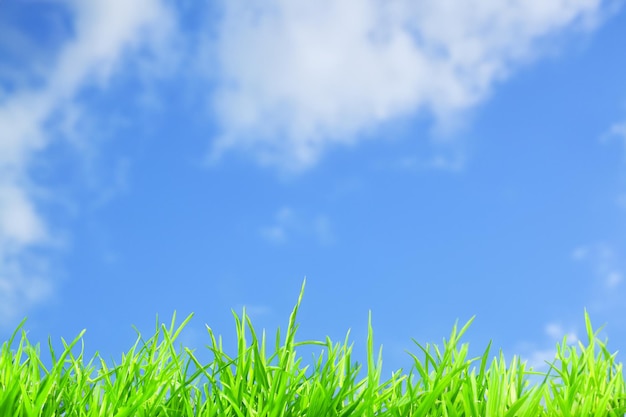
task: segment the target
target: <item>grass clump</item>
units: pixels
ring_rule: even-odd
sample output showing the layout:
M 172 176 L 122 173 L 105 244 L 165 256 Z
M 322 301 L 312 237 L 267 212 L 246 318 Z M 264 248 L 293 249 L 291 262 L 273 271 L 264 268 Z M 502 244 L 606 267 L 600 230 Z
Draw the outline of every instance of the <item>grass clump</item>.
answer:
M 265 332 L 260 340 L 244 310 L 241 318 L 233 312 L 237 328 L 237 355 L 231 359 L 224 351 L 221 342 L 207 325 L 213 361 L 203 365 L 189 348 L 175 349 L 175 341 L 192 315 L 176 327 L 174 316 L 169 327 L 157 323 L 156 334 L 145 342 L 141 336 L 118 365 L 107 365 L 97 354 L 86 364 L 83 355 L 82 332 L 69 344 L 62 340 L 65 350 L 57 357 L 49 340 L 52 365 L 48 370 L 41 361 L 39 345 L 31 346 L 23 329 L 16 349 L 11 349 L 23 322 L 0 350 L 0 416 L 27 417 L 294 417 L 411 417 L 460 417 L 623 416 L 626 412 L 626 393 L 622 368 L 593 331 L 588 314 L 584 312 L 589 345 L 568 346 L 565 339 L 557 347 L 557 355 L 547 374 L 534 372 L 515 356 L 508 367 L 501 351 L 498 358 L 489 359 L 490 343 L 482 357 L 467 359 L 468 344 L 458 345 L 473 318 L 458 331 L 456 324 L 441 351 L 437 345 L 417 345 L 423 354 L 423 360 L 411 353 L 415 363 L 409 374 L 393 373 L 390 380 L 381 382 L 382 349 L 375 362 L 371 313 L 368 324 L 366 378 L 356 381 L 361 366 L 352 360 L 347 335 L 343 344 L 333 344 L 332 340 L 295 342 L 296 316 L 304 292 L 304 282 L 298 301 L 290 316 L 284 338 L 277 330 L 274 353 L 267 358 Z M 308 376 L 296 354 L 296 348 L 304 345 L 321 346 L 322 351 Z M 539 374 L 544 376 L 542 383 L 532 385 L 526 377 Z M 81 349 L 77 355 L 73 353 L 80 341 Z

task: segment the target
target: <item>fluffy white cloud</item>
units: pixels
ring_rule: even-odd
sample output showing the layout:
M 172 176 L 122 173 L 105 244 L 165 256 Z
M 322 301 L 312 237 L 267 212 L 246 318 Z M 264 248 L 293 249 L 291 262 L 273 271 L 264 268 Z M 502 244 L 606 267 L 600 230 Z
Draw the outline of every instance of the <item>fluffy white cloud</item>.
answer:
M 228 149 L 235 148 L 252 153 L 261 163 L 295 171 L 312 166 L 329 145 L 354 143 L 361 134 L 385 121 L 421 110 L 430 111 L 443 126 L 458 113 L 483 99 L 496 81 L 503 79 L 520 64 L 532 59 L 541 52 L 538 41 L 572 27 L 591 29 L 601 14 L 601 0 L 535 0 L 504 2 L 493 0 L 385 0 L 267 0 L 261 1 L 229 0 L 223 2 L 224 16 L 218 28 L 219 36 L 215 45 L 220 83 L 213 101 L 223 133 L 215 141 L 210 158 L 215 160 Z
M 47 238 L 47 232 L 44 225 L 24 191 L 24 190 L 12 184 L 0 184 L 0 227 L 5 239 L 11 241 L 17 246 L 23 246 L 39 242 Z
M 35 154 L 50 144 L 53 139 L 45 129 L 45 125 L 53 115 L 62 114 L 65 109 L 77 111 L 72 101 L 77 93 L 86 85 L 104 86 L 117 69 L 123 64 L 124 53 L 132 48 L 160 48 L 174 25 L 170 13 L 159 0 L 141 0 L 129 2 L 122 0 L 98 0 L 89 2 L 71 1 L 54 3 L 72 17 L 73 37 L 62 43 L 56 54 L 50 54 L 51 63 L 44 73 L 39 66 L 21 66 L 20 71 L 33 71 L 39 79 L 37 85 L 27 82 L 28 76 L 21 77 L 12 90 L 0 91 L 0 306 L 0 322 L 9 322 L 31 304 L 45 298 L 51 291 L 51 286 L 42 272 L 45 268 L 32 269 L 32 258 L 26 259 L 29 249 L 51 241 L 49 228 L 38 209 L 34 198 L 35 186 L 29 182 L 28 170 Z M 1 73 L 10 74 L 4 64 Z M 10 33 L 20 32 L 18 27 Z

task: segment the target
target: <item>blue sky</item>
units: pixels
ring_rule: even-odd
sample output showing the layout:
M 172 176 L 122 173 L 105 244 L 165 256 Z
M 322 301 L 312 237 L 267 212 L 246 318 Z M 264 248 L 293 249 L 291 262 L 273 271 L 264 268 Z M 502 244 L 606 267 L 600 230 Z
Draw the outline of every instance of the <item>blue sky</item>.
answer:
M 87 2 L 7 0 L 0 5 L 0 333 L 5 341 L 24 317 L 31 342 L 74 338 L 85 327 L 86 354 L 118 359 L 136 340 L 133 324 L 146 336 L 153 333 L 156 316 L 162 321 L 195 313 L 183 336 L 183 342 L 202 351 L 209 342 L 204 323 L 223 336 L 226 350 L 234 348 L 235 327 L 231 312 L 246 307 L 257 329 L 284 330 L 305 276 L 306 287 L 300 312 L 298 339 L 343 341 L 349 328 L 356 361 L 364 362 L 368 312 L 372 311 L 376 347 L 382 344 L 385 373 L 412 365 L 405 350 L 420 353 L 412 341 L 441 344 L 454 325 L 477 316 L 464 339 L 477 356 L 490 340 L 509 357 L 516 353 L 540 370 L 564 336 L 585 342 L 584 308 L 613 351 L 626 348 L 626 282 L 626 15 L 622 2 L 594 0 L 534 0 L 505 5 L 497 1 L 410 0 L 380 1 L 291 0 L 190 2 L 100 0 Z

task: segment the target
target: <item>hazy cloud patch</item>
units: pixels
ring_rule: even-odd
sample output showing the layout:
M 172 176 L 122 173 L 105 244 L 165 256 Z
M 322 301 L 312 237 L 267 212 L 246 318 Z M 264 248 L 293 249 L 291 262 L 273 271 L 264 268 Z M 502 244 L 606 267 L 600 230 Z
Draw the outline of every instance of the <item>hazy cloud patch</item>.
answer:
M 246 315 L 251 319 L 253 319 L 272 314 L 272 308 L 266 305 L 254 304 L 238 304 L 236 307 L 236 311 L 240 314 L 245 310 Z
M 74 101 L 83 87 L 90 86 L 105 88 L 112 75 L 121 68 L 128 49 L 152 48 L 156 52 L 161 46 L 174 24 L 169 12 L 159 0 L 143 0 L 132 2 L 120 0 L 99 0 L 87 2 L 55 2 L 70 19 L 73 30 L 58 42 L 58 49 L 47 56 L 48 61 L 45 73 L 38 65 L 31 66 L 15 63 L 25 75 L 18 77 L 8 64 L 1 65 L 2 74 L 10 75 L 11 89 L 4 85 L 0 99 L 0 295 L 3 313 L 17 315 L 30 305 L 42 301 L 52 292 L 52 285 L 45 271 L 41 268 L 35 274 L 29 254 L 28 265 L 24 259 L 33 247 L 50 243 L 50 229 L 35 199 L 37 185 L 30 182 L 29 171 L 37 154 L 47 148 L 55 140 L 49 129 L 52 117 L 65 122 L 80 119 L 82 111 Z M 2 30 L 29 44 L 25 36 L 19 35 L 19 28 Z M 29 82 L 28 73 L 35 74 L 38 83 Z
M 519 351 L 521 352 L 518 356 L 522 362 L 526 362 L 528 371 L 531 367 L 533 371 L 545 373 L 551 369 L 549 363 L 553 363 L 557 356 L 557 344 L 561 345 L 565 337 L 567 346 L 577 346 L 580 340 L 577 331 L 573 329 L 566 330 L 559 322 L 549 322 L 544 327 L 544 333 L 548 340 L 543 347 L 538 347 L 536 343 L 524 342 L 518 345 Z M 543 381 L 543 376 L 535 375 L 529 375 L 527 379 L 533 383 L 539 383 Z
M 626 167 L 626 120 L 625 122 L 615 123 L 611 126 L 605 134 L 600 137 L 600 141 L 605 144 L 619 141 L 621 146 L 623 167 Z M 622 189 L 617 193 L 616 202 L 619 207 L 626 210 L 626 176 L 622 176 Z
M 620 141 L 622 146 L 622 153 L 624 162 L 626 163 L 626 122 L 621 122 L 612 124 L 608 130 L 600 138 L 600 142 L 604 144 L 611 143 L 616 141 Z
M 259 229 L 260 235 L 268 241 L 277 244 L 284 244 L 289 242 L 295 237 L 313 237 L 320 245 L 328 245 L 333 243 L 335 238 L 329 218 L 325 215 L 307 216 L 301 214 L 297 214 L 293 208 L 285 206 L 276 211 L 273 223 Z
M 283 207 L 278 210 L 274 217 L 274 221 L 272 225 L 264 227 L 262 227 L 260 231 L 261 235 L 269 241 L 273 243 L 281 244 L 287 242 L 289 232 L 295 227 L 295 216 L 292 209 L 288 207 Z
M 555 341 L 559 341 L 563 339 L 563 337 L 567 337 L 568 343 L 576 343 L 579 339 L 577 333 L 573 330 L 565 331 L 561 324 L 554 322 L 546 324 L 544 331 L 546 335 Z
M 48 278 L 49 268 L 41 259 L 36 257 L 20 248 L 10 247 L 4 242 L 0 242 L 0 326 L 14 325 L 22 318 L 22 314 L 30 308 L 49 298 L 53 293 L 53 288 Z
M 579 246 L 572 253 L 572 259 L 576 261 L 583 261 L 589 264 L 594 272 L 594 276 L 598 279 L 601 287 L 606 290 L 611 290 L 615 289 L 621 285 L 624 277 L 624 259 L 621 259 L 614 247 L 606 243 L 601 243 Z

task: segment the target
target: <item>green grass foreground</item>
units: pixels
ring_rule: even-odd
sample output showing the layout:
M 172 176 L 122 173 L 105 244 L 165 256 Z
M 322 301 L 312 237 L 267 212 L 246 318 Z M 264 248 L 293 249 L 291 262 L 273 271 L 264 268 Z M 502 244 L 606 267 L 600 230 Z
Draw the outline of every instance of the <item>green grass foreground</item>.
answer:
M 237 326 L 238 344 L 236 357 L 230 358 L 223 352 L 221 336 L 218 341 L 207 325 L 214 357 L 210 364 L 201 364 L 189 349 L 173 345 L 192 315 L 176 328 L 174 315 L 170 327 L 157 325 L 156 334 L 146 342 L 140 337 L 118 365 L 109 366 L 97 355 L 85 365 L 82 348 L 78 355 L 73 354 L 85 331 L 69 344 L 63 340 L 65 350 L 57 357 L 49 341 L 52 363 L 51 369 L 47 370 L 41 360 L 39 346 L 30 344 L 24 331 L 16 350 L 12 346 L 23 322 L 0 351 L 0 416 L 23 417 L 47 416 L 158 417 L 198 416 L 241 417 L 355 416 L 360 417 L 387 416 L 407 417 L 411 416 L 456 417 L 624 416 L 626 412 L 626 394 L 621 364 L 615 365 L 614 357 L 598 339 L 585 312 L 586 328 L 589 338 L 587 347 L 579 342 L 580 353 L 564 339 L 557 347 L 557 354 L 550 370 L 538 384 L 530 384 L 526 377 L 536 374 L 515 356 L 507 368 L 501 351 L 498 358 L 488 359 L 491 342 L 481 357 L 467 360 L 468 344 L 457 345 L 473 318 L 458 332 L 456 324 L 442 350 L 435 346 L 417 344 L 423 354 L 423 362 L 413 353 L 414 366 L 408 376 L 395 372 L 389 381 L 381 382 L 382 348 L 375 362 L 371 313 L 369 318 L 367 345 L 367 376 L 360 381 L 356 380 L 360 366 L 350 360 L 352 346 L 348 347 L 348 336 L 343 344 L 333 344 L 331 340 L 295 342 L 296 316 L 304 291 L 304 282 L 298 301 L 291 315 L 284 339 L 277 330 L 274 353 L 267 358 L 265 334 L 258 338 L 244 309 L 241 319 L 233 312 Z M 301 358 L 296 358 L 296 347 L 304 345 L 315 345 L 323 347 L 311 373 L 300 367 Z

